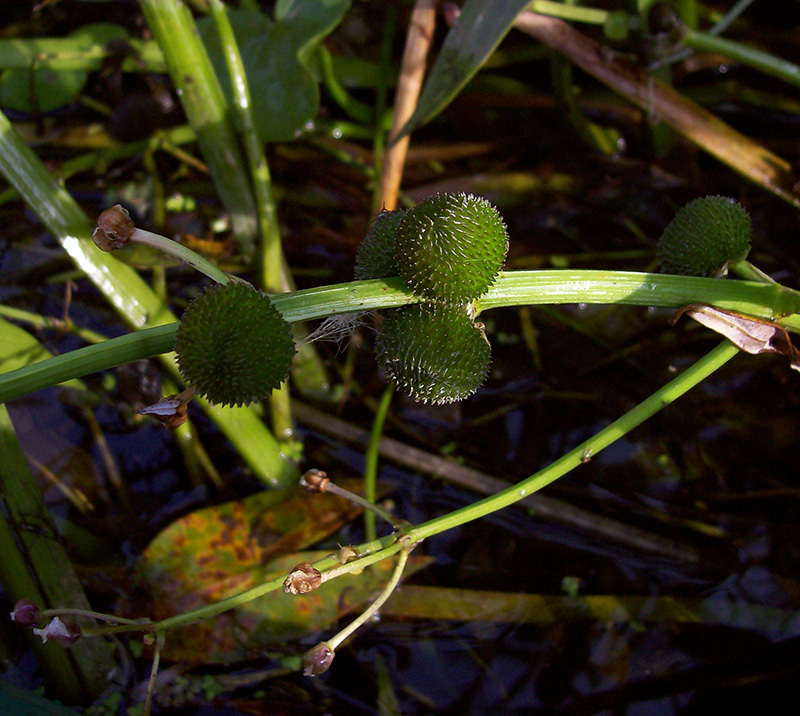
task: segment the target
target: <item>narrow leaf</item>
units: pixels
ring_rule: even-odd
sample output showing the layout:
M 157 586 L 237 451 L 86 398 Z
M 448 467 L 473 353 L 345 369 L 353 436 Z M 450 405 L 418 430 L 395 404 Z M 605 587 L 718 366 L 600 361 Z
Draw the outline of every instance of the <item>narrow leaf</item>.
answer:
M 477 72 L 509 31 L 517 15 L 529 4 L 529 0 L 495 0 L 491 3 L 484 0 L 468 0 L 456 21 L 451 28 L 421 94 L 417 108 L 397 137 L 403 137 L 430 120 L 444 109 Z

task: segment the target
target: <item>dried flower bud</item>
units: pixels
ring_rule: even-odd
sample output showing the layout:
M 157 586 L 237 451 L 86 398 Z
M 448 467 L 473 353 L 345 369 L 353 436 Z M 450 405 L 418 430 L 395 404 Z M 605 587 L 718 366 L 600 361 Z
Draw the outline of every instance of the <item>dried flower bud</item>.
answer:
M 21 599 L 15 605 L 14 609 L 10 614 L 11 620 L 20 626 L 26 628 L 34 628 L 41 618 L 41 609 L 38 604 L 29 599 Z
M 75 623 L 69 620 L 63 621 L 58 617 L 54 617 L 51 622 L 42 629 L 34 629 L 33 633 L 41 637 L 43 644 L 52 641 L 65 648 L 70 646 L 81 637 L 81 631 L 79 626 Z
M 171 395 L 161 399 L 155 404 L 140 409 L 135 412 L 144 415 L 150 415 L 155 418 L 165 426 L 168 430 L 175 430 L 186 422 L 188 410 L 188 404 L 196 392 L 195 386 L 191 386 L 180 394 Z
M 329 668 L 335 656 L 335 652 L 327 642 L 321 642 L 305 654 L 304 659 L 304 668 L 303 672 L 304 676 L 315 676 L 326 672 Z
M 121 248 L 129 241 L 131 236 L 136 229 L 135 225 L 128 212 L 125 208 L 118 204 L 113 207 L 102 212 L 97 221 L 97 225 L 92 234 L 93 241 L 101 250 L 110 251 Z
M 324 492 L 327 485 L 330 481 L 325 472 L 317 469 L 310 469 L 300 478 L 300 485 L 310 492 Z
M 293 569 L 284 582 L 283 589 L 285 593 L 290 593 L 294 595 L 301 594 L 305 594 L 319 587 L 322 582 L 322 575 L 320 571 L 316 569 L 308 562 L 304 562 L 299 564 Z

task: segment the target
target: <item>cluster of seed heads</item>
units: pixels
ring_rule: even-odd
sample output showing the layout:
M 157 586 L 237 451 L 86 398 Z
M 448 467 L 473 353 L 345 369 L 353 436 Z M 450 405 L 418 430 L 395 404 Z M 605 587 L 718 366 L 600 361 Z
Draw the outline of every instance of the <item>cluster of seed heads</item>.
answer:
M 503 266 L 508 244 L 506 228 L 497 210 L 486 200 L 466 194 L 438 194 L 407 210 L 385 212 L 377 217 L 358 251 L 355 272 L 357 280 L 401 276 L 422 302 L 386 312 L 377 342 L 378 360 L 388 377 L 415 399 L 435 404 L 460 400 L 475 392 L 487 376 L 492 353 L 482 325 L 473 320 L 472 303 L 491 287 Z M 189 305 L 181 321 L 176 343 L 179 367 L 184 379 L 213 403 L 239 405 L 265 399 L 287 377 L 296 348 L 289 327 L 268 296 L 245 284 L 234 282 L 210 287 Z
M 508 246 L 506 227 L 496 209 L 485 199 L 461 193 L 434 195 L 410 209 L 382 213 L 377 217 L 357 252 L 355 275 L 358 280 L 400 276 L 422 302 L 386 312 L 376 343 L 377 358 L 386 375 L 402 390 L 417 400 L 437 404 L 458 401 L 474 393 L 486 379 L 491 361 L 491 349 L 482 324 L 472 320 L 472 302 L 484 294 L 496 280 L 504 262 Z

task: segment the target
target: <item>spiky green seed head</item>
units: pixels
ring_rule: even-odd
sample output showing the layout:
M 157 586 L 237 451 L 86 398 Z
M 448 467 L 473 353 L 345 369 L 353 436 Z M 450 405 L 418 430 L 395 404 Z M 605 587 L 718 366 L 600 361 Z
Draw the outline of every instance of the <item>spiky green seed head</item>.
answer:
M 356 254 L 354 275 L 356 280 L 364 280 L 395 277 L 400 274 L 395 256 L 396 233 L 399 222 L 405 214 L 407 210 L 401 209 L 392 211 L 383 211 L 375 218 L 360 245 Z
M 268 296 L 248 285 L 233 282 L 225 285 L 217 285 L 207 289 L 189 304 L 181 320 L 175 346 L 181 375 L 213 404 L 241 405 L 265 399 L 287 378 L 295 350 L 290 325 L 277 310 Z
M 735 199 L 719 196 L 709 196 L 691 201 L 679 210 L 664 231 L 659 241 L 658 252 L 662 273 L 701 276 L 717 276 L 726 272 L 728 264 L 744 260 L 749 252 L 752 233 L 751 221 L 748 213 Z
M 376 342 L 376 351 L 379 364 L 392 382 L 417 401 L 443 404 L 462 400 L 475 392 L 483 383 L 488 373 L 491 357 L 491 349 L 484 333 L 482 324 L 474 323 L 463 306 L 436 303 L 408 305 L 387 313 Z
M 421 202 L 407 212 L 398 225 L 396 254 L 400 273 L 411 290 L 428 299 L 460 304 L 482 296 L 494 282 L 504 262 L 508 247 L 507 231 L 501 216 L 489 202 L 482 198 L 460 193 L 435 195 Z

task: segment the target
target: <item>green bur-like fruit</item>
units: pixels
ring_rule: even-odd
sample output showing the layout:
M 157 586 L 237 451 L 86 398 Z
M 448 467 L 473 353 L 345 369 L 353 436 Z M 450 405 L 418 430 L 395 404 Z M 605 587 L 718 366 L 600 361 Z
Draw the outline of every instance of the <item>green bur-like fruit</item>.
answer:
M 482 325 L 474 323 L 462 306 L 439 304 L 413 304 L 387 313 L 377 339 L 376 350 L 379 363 L 389 378 L 400 388 L 419 401 L 440 404 L 458 401 L 474 393 L 482 384 L 487 376 L 491 359 L 491 349 L 484 334 Z
M 428 198 L 407 211 L 397 227 L 396 257 L 401 276 L 415 293 L 428 299 L 453 303 L 461 303 L 478 298 L 493 284 L 503 264 L 508 248 L 508 239 L 505 225 L 497 210 L 485 199 L 461 193 L 457 194 L 441 194 Z
M 395 277 L 399 275 L 399 270 L 395 256 L 396 234 L 398 224 L 405 214 L 407 210 L 397 210 L 393 211 L 384 211 L 376 217 L 358 248 L 356 255 L 354 274 L 356 280 L 365 280 Z
M 290 325 L 276 309 L 267 295 L 245 284 L 229 283 L 208 288 L 187 307 L 178 330 L 175 349 L 178 355 L 178 364 L 182 376 L 213 404 L 242 405 L 264 399 L 287 378 L 295 350 Z
M 729 263 L 744 260 L 749 252 L 752 231 L 749 213 L 737 202 L 731 198 L 719 196 L 708 196 L 693 201 L 681 208 L 663 232 L 658 244 L 658 255 L 663 273 L 700 276 L 715 276 L 725 273 Z

